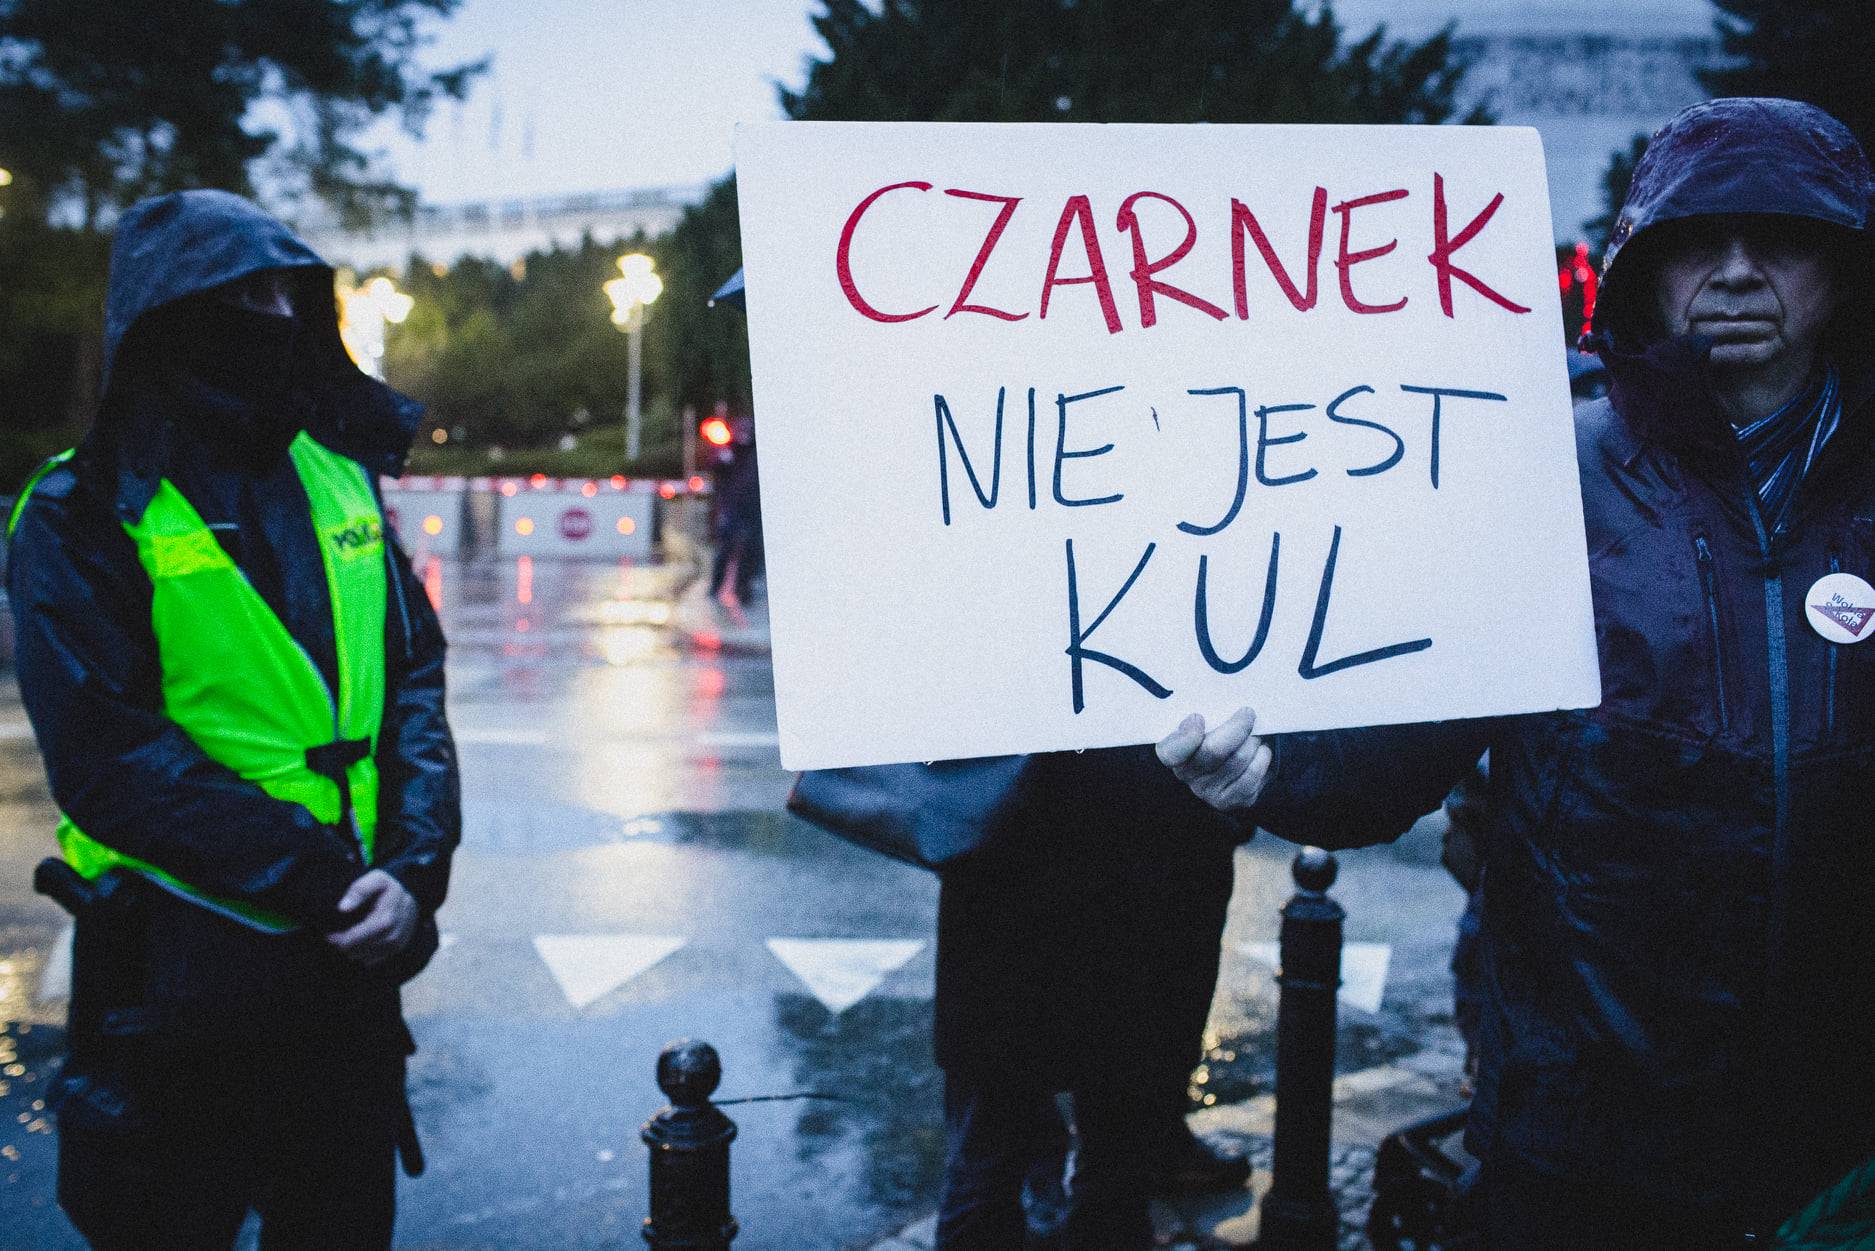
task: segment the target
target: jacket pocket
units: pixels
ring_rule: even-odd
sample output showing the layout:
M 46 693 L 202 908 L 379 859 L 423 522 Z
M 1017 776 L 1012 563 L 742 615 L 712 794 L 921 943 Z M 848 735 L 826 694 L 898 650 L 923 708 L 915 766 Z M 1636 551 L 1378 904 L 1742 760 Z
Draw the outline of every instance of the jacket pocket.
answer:
M 1713 558 L 1707 539 L 1702 533 L 1694 538 L 1699 578 L 1705 603 L 1712 665 L 1718 709 L 1718 722 L 1720 734 L 1728 734 L 1730 729 L 1725 661 Z

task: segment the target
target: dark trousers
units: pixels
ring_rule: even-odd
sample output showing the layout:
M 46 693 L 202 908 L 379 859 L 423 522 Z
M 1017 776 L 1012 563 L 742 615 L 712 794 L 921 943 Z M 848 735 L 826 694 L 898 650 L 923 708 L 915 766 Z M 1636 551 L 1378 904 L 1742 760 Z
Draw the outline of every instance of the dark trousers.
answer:
M 143 1039 L 113 1046 L 111 1054 L 70 1062 L 60 1084 L 58 1198 L 69 1219 L 97 1251 L 204 1251 L 231 1246 L 251 1209 L 262 1217 L 262 1251 L 381 1251 L 391 1245 L 395 1206 L 396 1143 L 404 1114 L 402 1056 L 366 1058 L 285 1049 L 193 1055 Z
M 712 595 L 719 594 L 727 583 L 733 568 L 736 595 L 739 601 L 746 602 L 752 595 L 753 581 L 762 572 L 764 565 L 764 550 L 760 520 L 738 517 L 727 520 L 722 527 L 712 569 L 710 591 Z
M 1024 1179 L 1036 1169 L 1059 1165 L 1068 1137 L 1052 1090 L 1004 1081 L 985 1082 L 957 1072 L 947 1072 L 945 1090 L 947 1154 L 937 1233 L 938 1251 L 1020 1251 L 1026 1227 L 1021 1195 Z M 1121 1084 L 1090 1084 L 1070 1091 L 1078 1142 L 1063 1240 L 1066 1251 L 1140 1251 L 1153 1245 L 1149 1208 L 1155 1170 L 1163 1155 L 1166 1122 L 1164 1093 Z

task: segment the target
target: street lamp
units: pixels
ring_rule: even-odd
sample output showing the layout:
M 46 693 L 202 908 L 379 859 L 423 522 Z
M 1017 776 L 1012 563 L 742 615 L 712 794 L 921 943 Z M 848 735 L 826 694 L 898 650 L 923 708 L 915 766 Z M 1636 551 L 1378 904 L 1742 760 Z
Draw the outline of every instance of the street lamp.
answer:
M 0 167 L 0 188 L 4 188 L 10 185 L 13 181 L 13 176 L 11 172 L 4 167 Z M 4 216 L 4 207 L 0 205 L 0 217 Z
M 360 287 L 354 287 L 342 276 L 337 291 L 340 316 L 340 337 L 353 359 L 369 376 L 382 380 L 386 324 L 402 324 L 415 306 L 412 297 L 398 291 L 390 279 L 384 276 L 374 277 Z
M 635 462 L 640 455 L 641 437 L 641 335 L 645 308 L 656 300 L 664 286 L 655 271 L 653 259 L 641 252 L 620 256 L 616 262 L 622 277 L 608 281 L 603 286 L 604 293 L 613 305 L 612 322 L 623 328 L 628 338 L 628 395 L 626 419 L 626 460 Z

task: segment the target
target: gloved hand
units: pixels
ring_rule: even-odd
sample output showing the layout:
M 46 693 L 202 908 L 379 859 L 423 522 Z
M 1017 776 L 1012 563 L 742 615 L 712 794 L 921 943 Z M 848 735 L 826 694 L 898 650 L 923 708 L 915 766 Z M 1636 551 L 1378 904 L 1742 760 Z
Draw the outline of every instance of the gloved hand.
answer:
M 380 870 L 370 870 L 354 881 L 339 902 L 338 909 L 349 920 L 356 917 L 350 927 L 326 934 L 326 941 L 349 958 L 369 967 L 377 965 L 402 951 L 417 931 L 421 910 L 412 896 L 393 876 Z
M 1273 753 L 1263 739 L 1253 734 L 1256 713 L 1244 707 L 1207 734 L 1203 717 L 1193 713 L 1155 747 L 1159 759 L 1204 802 L 1220 812 L 1238 814 L 1252 808 L 1268 778 Z

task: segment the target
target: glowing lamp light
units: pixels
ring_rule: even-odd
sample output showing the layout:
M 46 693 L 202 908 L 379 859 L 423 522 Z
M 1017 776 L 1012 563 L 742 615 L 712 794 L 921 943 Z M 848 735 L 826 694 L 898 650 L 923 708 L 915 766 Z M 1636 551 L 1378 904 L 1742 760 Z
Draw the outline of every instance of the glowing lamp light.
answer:
M 716 447 L 725 447 L 733 441 L 733 433 L 727 421 L 720 417 L 710 417 L 700 424 L 699 432 L 705 441 Z
M 688 487 L 691 492 L 699 492 L 703 490 L 706 484 L 705 479 L 700 476 L 692 476 L 688 481 Z
M 535 526 L 534 521 L 529 517 L 521 517 L 515 521 L 515 532 L 523 537 L 529 536 L 534 532 Z
M 591 498 L 597 494 L 598 488 L 596 482 L 588 481 L 582 485 L 581 490 L 582 495 L 587 498 Z
M 370 280 L 364 287 L 365 293 L 383 309 L 385 320 L 392 324 L 402 324 L 408 317 L 414 306 L 414 298 L 398 291 L 390 279 L 381 275 Z
M 636 528 L 634 519 L 627 517 L 620 517 L 616 523 L 616 527 L 619 534 L 628 536 L 634 533 Z
M 659 493 L 661 497 L 667 500 L 674 499 L 677 493 L 677 489 L 674 483 L 668 482 L 660 484 Z
M 518 493 L 518 485 L 511 481 L 501 483 L 501 494 L 506 497 L 512 497 Z
M 663 290 L 662 279 L 656 274 L 652 257 L 641 253 L 632 253 L 617 258 L 617 265 L 622 276 L 604 283 L 602 290 L 613 305 L 612 322 L 621 326 L 627 325 L 637 310 L 654 302 Z
M 4 168 L 0 168 L 0 187 L 4 187 L 10 185 L 13 181 L 13 176 L 11 172 Z
M 433 514 L 425 517 L 422 523 L 422 528 L 425 534 L 433 537 L 439 535 L 444 527 L 443 519 L 439 516 Z
M 386 326 L 404 323 L 414 307 L 414 299 L 398 290 L 389 278 L 379 275 L 357 288 L 342 280 L 336 290 L 340 316 L 340 337 L 353 360 L 374 377 L 382 377 Z

